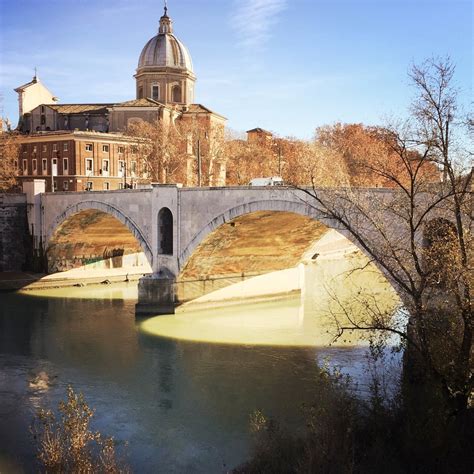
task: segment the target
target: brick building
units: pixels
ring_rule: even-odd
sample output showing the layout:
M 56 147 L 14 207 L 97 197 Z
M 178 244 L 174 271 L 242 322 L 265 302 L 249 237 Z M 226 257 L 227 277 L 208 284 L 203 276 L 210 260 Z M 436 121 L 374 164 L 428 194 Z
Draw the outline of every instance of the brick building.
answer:
M 19 175 L 20 181 L 29 181 L 33 179 L 44 179 L 46 183 L 46 191 L 73 191 L 96 190 L 112 190 L 135 187 L 140 179 L 146 178 L 146 173 L 140 167 L 139 159 L 140 143 L 120 134 L 76 131 L 59 131 L 34 134 L 22 137 L 21 140 L 19 166 L 20 171 Z

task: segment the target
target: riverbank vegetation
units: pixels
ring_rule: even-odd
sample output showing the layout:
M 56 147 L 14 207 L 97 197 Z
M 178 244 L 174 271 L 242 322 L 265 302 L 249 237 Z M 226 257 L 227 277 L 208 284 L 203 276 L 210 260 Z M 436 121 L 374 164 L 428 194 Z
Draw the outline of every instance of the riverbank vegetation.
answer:
M 251 459 L 234 470 L 233 474 L 251 474 L 332 473 L 336 474 L 357 473 L 423 473 L 427 472 L 442 473 L 471 473 L 474 465 L 471 444 L 474 433 L 472 427 L 472 414 L 462 420 L 440 416 L 433 403 L 428 406 L 407 403 L 403 389 L 395 396 L 387 398 L 380 372 L 372 381 L 369 396 L 365 399 L 359 398 L 349 378 L 336 371 L 324 366 L 314 384 L 318 384 L 318 391 L 312 404 L 302 407 L 305 415 L 306 425 L 298 435 L 291 434 L 279 425 L 278 421 L 267 418 L 259 410 L 251 415 L 249 424 L 253 439 L 253 449 Z M 416 385 L 410 388 L 417 391 Z
M 37 446 L 37 456 L 40 472 L 57 473 L 67 472 L 119 474 L 129 472 L 128 468 L 117 455 L 113 438 L 104 436 L 98 432 L 91 431 L 90 424 L 94 412 L 86 403 L 82 394 L 76 394 L 70 385 L 67 390 L 67 400 L 59 403 L 58 416 L 51 410 L 40 409 L 35 418 L 31 430 Z

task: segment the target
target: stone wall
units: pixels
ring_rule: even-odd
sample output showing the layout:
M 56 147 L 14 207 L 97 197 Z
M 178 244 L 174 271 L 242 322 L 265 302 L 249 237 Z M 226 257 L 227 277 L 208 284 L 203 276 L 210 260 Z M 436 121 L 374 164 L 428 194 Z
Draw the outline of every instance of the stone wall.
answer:
M 27 213 L 26 195 L 22 194 L 0 194 L 0 272 L 13 271 L 21 271 L 25 265 L 26 259 L 26 244 L 28 240 Z

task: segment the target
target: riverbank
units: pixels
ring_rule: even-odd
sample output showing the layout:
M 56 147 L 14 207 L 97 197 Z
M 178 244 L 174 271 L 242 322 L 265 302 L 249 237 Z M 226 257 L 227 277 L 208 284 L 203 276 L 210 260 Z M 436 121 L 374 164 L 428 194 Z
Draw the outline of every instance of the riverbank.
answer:
M 122 268 L 110 269 L 88 269 L 81 268 L 48 275 L 46 274 L 26 272 L 0 272 L 0 291 L 16 291 L 21 290 L 25 291 L 43 289 L 82 286 L 117 283 L 127 281 L 138 281 L 145 274 L 142 269 L 126 269 Z

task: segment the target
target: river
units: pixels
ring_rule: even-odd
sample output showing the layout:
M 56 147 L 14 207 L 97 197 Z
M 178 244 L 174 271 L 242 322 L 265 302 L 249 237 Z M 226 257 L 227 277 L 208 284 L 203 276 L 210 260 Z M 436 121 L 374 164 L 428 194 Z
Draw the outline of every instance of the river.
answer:
M 127 442 L 128 461 L 134 472 L 175 473 L 224 473 L 247 459 L 251 451 L 249 416 L 256 408 L 277 419 L 292 431 L 303 425 L 301 404 L 310 403 L 317 388 L 318 367 L 326 359 L 354 377 L 362 396 L 369 381 L 369 374 L 365 371 L 367 344 L 364 340 L 346 338 L 332 345 L 332 315 L 339 304 L 362 312 L 358 298 L 360 287 L 370 292 L 381 307 L 394 308 L 397 300 L 392 290 L 373 269 L 348 273 L 353 265 L 346 258 L 305 265 L 306 286 L 303 294 L 269 301 L 212 308 L 185 306 L 175 315 L 136 319 L 134 311 L 137 294 L 135 283 L 0 294 L 0 472 L 34 472 L 34 450 L 29 428 L 35 411 L 40 407 L 54 407 L 65 395 L 68 384 L 83 393 L 88 404 L 95 409 L 94 428 L 114 437 L 119 446 Z

